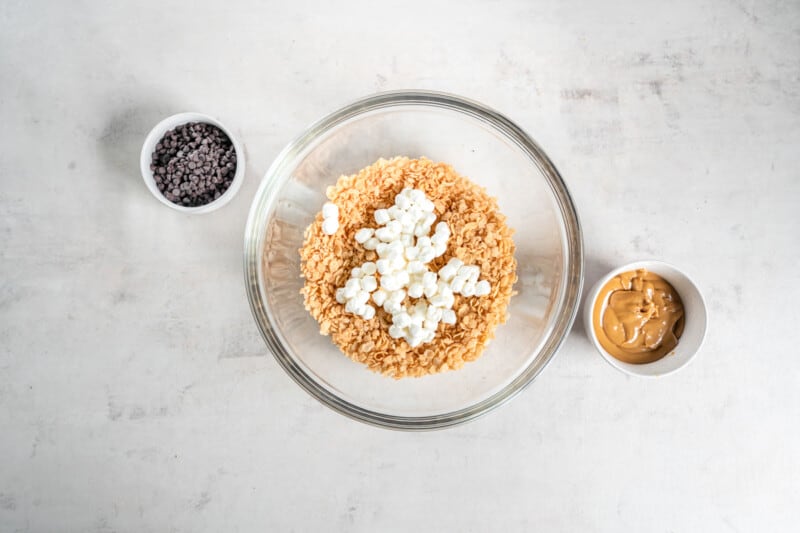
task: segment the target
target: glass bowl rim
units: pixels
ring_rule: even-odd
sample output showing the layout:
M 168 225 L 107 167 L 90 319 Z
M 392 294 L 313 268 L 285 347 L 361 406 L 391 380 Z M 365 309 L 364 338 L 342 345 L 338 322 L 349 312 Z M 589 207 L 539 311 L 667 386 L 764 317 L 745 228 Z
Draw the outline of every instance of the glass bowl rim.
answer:
M 391 429 L 417 431 L 450 427 L 473 420 L 508 402 L 529 385 L 552 359 L 566 338 L 577 314 L 584 277 L 583 240 L 579 219 L 570 194 L 557 169 L 537 143 L 517 125 L 499 112 L 472 100 L 442 92 L 415 90 L 384 92 L 361 98 L 315 122 L 293 140 L 280 152 L 267 171 L 252 201 L 244 233 L 244 272 L 246 291 L 253 316 L 263 338 L 276 360 L 295 382 L 324 405 L 345 416 L 372 425 Z M 565 265 L 562 288 L 555 308 L 560 310 L 539 355 L 507 385 L 481 401 L 448 413 L 420 416 L 399 416 L 367 409 L 346 401 L 329 391 L 303 370 L 281 342 L 266 311 L 258 281 L 259 264 L 261 256 L 262 229 L 271 212 L 278 189 L 289 179 L 285 171 L 315 140 L 351 119 L 377 110 L 416 105 L 453 111 L 480 121 L 516 145 L 539 169 L 548 182 L 560 210 L 566 235 Z

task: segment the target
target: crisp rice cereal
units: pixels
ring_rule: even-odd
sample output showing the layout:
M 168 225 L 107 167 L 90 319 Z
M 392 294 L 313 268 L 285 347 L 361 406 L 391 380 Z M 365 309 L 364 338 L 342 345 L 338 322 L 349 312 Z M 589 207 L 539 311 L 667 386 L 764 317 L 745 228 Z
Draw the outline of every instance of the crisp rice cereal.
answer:
M 372 370 L 395 378 L 416 377 L 462 367 L 465 362 L 477 360 L 492 337 L 497 326 L 507 320 L 506 308 L 512 295 L 516 276 L 515 246 L 512 239 L 513 230 L 508 227 L 495 199 L 482 188 L 456 173 L 450 165 L 421 158 L 396 157 L 389 160 L 381 159 L 353 175 L 340 177 L 335 185 L 328 188 L 326 196 L 339 207 L 340 228 L 333 236 L 322 233 L 322 215 L 318 214 L 314 222 L 306 229 L 304 244 L 300 250 L 302 275 L 305 279 L 303 293 L 306 310 L 319 322 L 322 335 L 329 335 L 345 355 L 368 366 Z M 421 189 L 434 204 L 437 220 L 447 221 L 452 233 L 446 253 L 430 263 L 431 270 L 436 271 L 454 257 L 481 268 L 481 278 L 491 283 L 491 294 L 484 297 L 455 296 L 454 309 L 458 317 L 455 325 L 439 324 L 435 340 L 412 349 L 404 339 L 394 339 L 387 333 L 392 317 L 378 306 L 375 318 L 367 320 L 347 312 L 335 299 L 335 291 L 348 280 L 352 268 L 377 259 L 377 254 L 356 243 L 353 235 L 363 227 L 375 227 L 374 210 L 393 206 L 395 196 L 407 187 Z

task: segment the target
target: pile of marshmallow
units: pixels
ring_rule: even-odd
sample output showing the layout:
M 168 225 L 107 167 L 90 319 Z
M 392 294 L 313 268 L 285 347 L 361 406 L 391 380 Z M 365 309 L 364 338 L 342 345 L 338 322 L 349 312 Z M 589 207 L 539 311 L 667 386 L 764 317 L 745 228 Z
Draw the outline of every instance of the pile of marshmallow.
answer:
M 467 265 L 457 258 L 453 258 L 437 272 L 430 271 L 427 264 L 445 253 L 451 233 L 449 226 L 443 221 L 436 224 L 432 237 L 430 232 L 436 219 L 434 205 L 421 190 L 406 188 L 395 197 L 395 204 L 387 209 L 377 209 L 373 215 L 379 228 L 361 228 L 355 235 L 355 240 L 366 249 L 376 251 L 378 258 L 375 262 L 369 261 L 353 269 L 345 286 L 336 290 L 335 296 L 338 303 L 345 305 L 346 312 L 360 316 L 367 320 L 374 318 L 376 310 L 370 301 L 385 310 L 391 317 L 392 323 L 388 331 L 392 338 L 404 338 L 412 348 L 433 341 L 439 323 L 456 324 L 456 314 L 453 308 L 455 293 L 468 297 L 489 295 L 491 288 L 487 280 L 479 281 L 480 267 Z M 413 305 L 403 305 L 406 296 L 417 301 Z M 328 218 L 323 207 L 323 232 Z M 338 208 L 335 223 L 338 230 Z

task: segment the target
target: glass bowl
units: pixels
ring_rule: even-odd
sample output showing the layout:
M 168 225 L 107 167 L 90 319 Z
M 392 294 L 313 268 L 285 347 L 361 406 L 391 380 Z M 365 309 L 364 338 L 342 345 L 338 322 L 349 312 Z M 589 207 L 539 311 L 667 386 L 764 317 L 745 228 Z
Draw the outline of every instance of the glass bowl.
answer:
M 304 389 L 328 407 L 357 420 L 393 429 L 418 430 L 446 427 L 472 420 L 511 399 L 535 378 L 555 354 L 567 334 L 576 315 L 583 278 L 582 238 L 577 214 L 569 194 L 555 166 L 531 138 L 508 118 L 482 105 L 460 97 L 435 92 L 407 91 L 376 94 L 355 102 L 317 122 L 284 149 L 267 172 L 254 198 L 246 227 L 244 263 L 246 286 L 251 308 L 263 338 L 281 366 Z M 495 338 L 477 361 L 466 364 L 462 369 L 418 378 L 393 379 L 373 372 L 343 355 L 327 336 L 319 335 L 319 326 L 302 305 L 299 253 L 305 230 L 326 200 L 325 191 L 342 175 L 351 174 L 383 157 L 388 158 L 401 155 L 446 162 L 497 197 L 508 224 L 514 229 L 519 279 L 509 306 L 510 319 L 498 327 Z

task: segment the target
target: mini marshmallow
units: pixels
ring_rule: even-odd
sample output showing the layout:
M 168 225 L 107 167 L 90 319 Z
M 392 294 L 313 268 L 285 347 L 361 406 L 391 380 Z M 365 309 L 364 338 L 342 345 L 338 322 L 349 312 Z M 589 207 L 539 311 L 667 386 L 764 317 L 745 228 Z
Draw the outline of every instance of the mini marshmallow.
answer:
M 450 287 L 453 292 L 457 294 L 461 292 L 466 282 L 466 278 L 458 275 L 450 282 Z
M 436 286 L 437 282 L 437 275 L 433 272 L 428 271 L 423 274 L 422 279 L 422 284 L 426 287 L 432 286 Z
M 338 218 L 339 214 L 338 206 L 331 202 L 326 202 L 322 208 L 322 215 L 324 219 L 334 218 L 334 219 Z
M 448 265 L 448 266 L 452 266 L 456 271 L 457 272 L 460 267 L 465 263 L 456 257 L 454 257 L 449 260 Z
M 407 212 L 414 220 L 416 224 L 416 221 L 421 219 L 425 216 L 423 212 L 419 207 L 414 204 L 412 204 L 412 205 L 407 211 Z
M 362 269 L 360 267 L 356 267 L 351 270 L 350 278 L 357 279 L 363 277 Z
M 420 223 L 415 226 L 414 232 L 413 232 L 415 237 L 420 238 L 428 234 L 429 232 L 429 228 L 425 227 L 424 225 Z
M 410 246 L 405 248 L 404 254 L 407 260 L 410 261 L 417 259 L 419 253 L 419 249 L 415 246 Z
M 407 271 L 411 274 L 419 273 L 426 271 L 426 267 L 422 262 L 417 260 L 418 261 L 410 261 L 407 265 Z
M 405 270 L 407 263 L 405 259 L 402 255 L 396 255 L 393 257 L 389 258 L 390 266 L 391 269 L 396 272 L 403 272 L 407 274 L 409 273 Z
M 426 319 L 431 320 L 437 322 L 441 321 L 443 314 L 443 309 L 433 306 L 429 306 L 426 312 Z
M 387 227 L 383 227 L 375 230 L 375 236 L 381 241 L 388 243 L 394 241 L 399 235 Z
M 402 306 L 399 304 L 390 300 L 384 301 L 383 308 L 384 310 L 391 315 L 393 315 L 402 311 Z
M 412 298 L 419 298 L 423 296 L 425 288 L 422 284 L 418 283 L 414 283 L 408 286 L 408 296 Z
M 391 218 L 387 209 L 379 209 L 374 212 L 374 218 L 376 222 L 381 225 L 386 224 Z
M 390 243 L 389 242 L 388 250 L 390 254 L 401 256 L 404 254 L 405 246 L 398 240 L 396 240 Z
M 392 316 L 392 321 L 394 325 L 400 328 L 407 328 L 411 323 L 411 316 L 405 312 L 401 312 Z
M 350 301 L 354 301 L 360 305 L 366 304 L 368 301 L 370 296 L 368 292 L 363 290 L 359 290 L 356 294 Z
M 391 274 L 387 274 L 381 276 L 381 286 L 388 291 L 395 291 L 402 288 L 402 284 L 395 275 Z
M 475 277 L 476 279 L 479 275 L 480 271 L 479 267 L 471 265 L 462 265 L 458 270 L 458 275 L 468 279 Z
M 449 238 L 449 236 L 444 234 L 445 233 L 435 233 L 431 238 L 430 236 L 431 241 L 434 246 L 438 245 L 445 244 Z
M 356 313 L 360 308 L 359 304 L 353 299 L 349 299 L 346 304 L 345 307 L 345 311 L 349 313 L 356 314 L 358 313 Z
M 445 308 L 450 308 L 453 306 L 455 299 L 454 293 L 449 288 L 445 288 L 439 291 L 443 299 Z
M 391 268 L 391 264 L 390 260 L 386 259 L 379 259 L 375 262 L 376 270 L 379 274 L 384 275 L 388 274 L 392 271 Z
M 361 266 L 362 273 L 366 275 L 374 275 L 376 272 L 376 264 L 373 262 L 369 261 L 364 263 Z
M 365 304 L 364 309 L 364 310 L 361 315 L 365 320 L 370 320 L 375 317 L 376 312 L 375 308 L 369 304 Z
M 323 220 L 322 225 L 322 232 L 328 235 L 332 235 L 336 233 L 339 226 L 338 219 L 334 218 L 328 218 Z
M 335 294 L 335 298 L 337 302 L 337 303 L 342 304 L 346 303 L 347 299 L 345 295 L 344 290 L 343 288 L 340 288 L 336 290 Z
M 431 247 L 427 247 L 420 250 L 418 258 L 421 263 L 427 263 L 433 260 L 436 256 L 435 250 Z
M 399 235 L 402 231 L 402 225 L 400 221 L 396 220 L 393 220 L 389 222 L 384 226 L 388 229 L 394 234 L 395 234 Z
M 439 294 L 436 294 L 428 298 L 429 302 L 431 306 L 439 307 L 440 308 L 444 308 L 445 306 L 445 300 L 443 295 Z
M 400 289 L 401 290 L 394 291 L 389 294 L 389 299 L 394 302 L 399 304 L 402 303 L 406 296 L 406 292 L 404 290 Z
M 382 257 L 391 261 L 399 257 L 404 257 L 404 253 L 402 249 L 398 250 L 397 248 L 391 246 L 387 246 L 384 250 Z
M 378 285 L 376 278 L 373 276 L 366 276 L 361 279 L 361 289 L 366 292 L 370 293 L 376 290 Z
M 461 292 L 464 288 L 464 284 L 468 281 L 463 278 L 459 278 L 457 275 L 450 283 L 450 289 L 456 294 L 461 294 Z
M 358 292 L 359 288 L 348 287 L 346 286 L 340 290 L 344 291 L 342 293 L 343 297 L 344 295 L 345 300 L 349 300 L 354 297 L 357 292 Z
M 476 284 L 467 280 L 461 292 L 464 297 L 471 297 L 475 295 L 476 288 Z
M 414 214 L 407 212 L 401 214 L 400 218 L 398 220 L 401 225 L 403 233 L 412 233 L 415 225 L 415 219 Z
M 386 300 L 387 296 L 387 292 L 384 290 L 379 288 L 372 293 L 372 299 L 377 306 L 382 306 Z
M 374 234 L 374 230 L 370 228 L 362 228 L 356 232 L 355 237 L 356 242 L 362 244 L 371 238 Z
M 430 286 L 424 287 L 424 296 L 430 300 L 433 297 L 439 292 L 438 286 L 437 285 L 434 285 Z
M 424 192 L 418 189 L 407 188 L 405 189 L 407 197 L 415 204 L 419 205 L 419 204 L 425 197 Z
M 396 278 L 402 287 L 408 285 L 410 281 L 410 277 L 408 272 L 405 270 L 399 270 L 395 275 Z
M 380 242 L 377 238 L 373 237 L 372 237 L 365 241 L 363 245 L 366 250 L 375 250 L 377 246 Z
M 445 309 L 442 314 L 441 323 L 452 325 L 456 324 L 456 312 L 451 309 Z
M 432 213 L 434 211 L 435 207 L 434 203 L 428 199 L 423 196 L 422 200 L 414 202 L 424 211 Z
M 482 296 L 486 296 L 490 294 L 491 288 L 489 282 L 485 280 L 483 280 L 476 283 L 475 288 L 475 296 L 481 297 Z
M 448 264 L 441 268 L 440 267 L 438 274 L 439 278 L 446 282 L 450 282 L 455 276 L 457 272 L 456 268 L 450 264 Z

